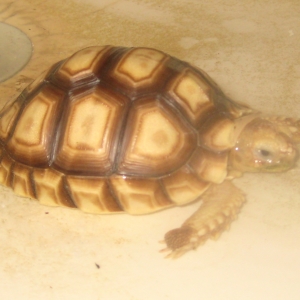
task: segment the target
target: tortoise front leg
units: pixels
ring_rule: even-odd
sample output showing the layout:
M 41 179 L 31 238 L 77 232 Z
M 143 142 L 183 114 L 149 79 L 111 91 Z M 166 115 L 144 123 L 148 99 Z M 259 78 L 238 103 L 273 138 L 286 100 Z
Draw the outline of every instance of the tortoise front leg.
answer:
M 245 199 L 245 198 L 241 191 L 233 185 L 231 181 L 227 180 L 221 184 L 211 186 L 207 192 L 202 197 L 203 203 L 200 207 L 191 217 L 186 220 L 180 228 L 174 229 L 166 233 L 164 240 L 167 246 L 167 248 L 161 251 L 171 251 L 166 257 L 176 258 L 182 255 L 186 252 L 192 249 L 196 249 L 200 245 L 210 238 L 217 239 L 222 232 L 226 229 L 228 229 L 231 223 L 236 217 Z

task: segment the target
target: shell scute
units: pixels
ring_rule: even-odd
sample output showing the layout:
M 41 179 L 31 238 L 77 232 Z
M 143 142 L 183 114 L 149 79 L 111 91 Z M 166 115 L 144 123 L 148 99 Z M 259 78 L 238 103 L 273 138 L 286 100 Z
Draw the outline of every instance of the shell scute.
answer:
M 187 116 L 189 120 L 192 124 L 196 126 L 201 120 L 203 116 L 209 112 L 213 107 L 214 109 L 214 104 L 211 100 L 214 94 L 210 85 L 202 77 L 192 71 L 188 68 L 181 71 L 171 82 L 166 92 L 173 103 L 174 100 L 184 112 Z
M 159 176 L 168 174 L 170 170 L 179 168 L 184 164 L 193 151 L 196 145 L 196 135 L 187 122 L 185 122 L 180 118 L 176 114 L 169 106 L 158 100 L 149 98 L 134 102 L 129 113 L 128 122 L 124 136 L 118 171 L 121 174 L 128 174 L 138 176 Z
M 162 178 L 161 180 L 164 187 L 169 197 L 172 201 L 178 205 L 183 205 L 191 202 L 199 198 L 199 194 L 200 195 L 205 192 L 205 190 L 210 186 L 210 182 L 199 179 L 197 175 L 186 166 L 185 166 L 168 176 Z
M 1 160 L 0 169 L 0 183 L 8 187 L 11 187 L 11 170 L 13 166 L 14 162 L 14 160 L 13 160 L 7 155 L 1 154 L 3 155 Z
M 115 77 L 124 77 L 128 80 L 128 84 L 135 87 L 137 83 L 148 80 L 155 76 L 161 66 L 163 61 L 167 56 L 161 52 L 156 50 L 139 48 L 137 49 L 132 49 L 125 55 L 123 57 L 117 66 L 115 70 Z
M 72 88 L 87 83 L 94 82 L 98 81 L 97 72 L 101 67 L 107 55 L 106 55 L 112 47 L 108 46 L 98 47 L 92 47 L 86 48 L 77 52 L 69 58 L 63 62 L 56 72 L 53 77 L 55 83 L 61 86 L 68 88 Z
M 167 61 L 171 58 L 162 52 L 154 49 L 144 48 L 132 48 L 124 52 L 124 48 L 119 50 L 119 56 L 115 58 L 116 62 L 112 62 L 107 74 L 104 74 L 101 78 L 108 83 L 114 88 L 131 97 L 140 96 L 138 95 L 153 93 L 158 93 L 163 87 L 167 79 L 171 74 L 172 70 L 167 67 Z
M 118 204 L 115 200 L 112 195 L 106 178 L 79 178 L 75 176 L 67 176 L 66 179 L 68 185 L 74 202 L 78 208 L 85 212 L 92 213 L 106 214 L 123 212 L 122 208 Z
M 126 97 L 109 92 L 104 88 L 100 86 L 93 89 L 88 93 L 82 95 L 78 95 L 71 100 L 64 116 L 65 120 L 58 138 L 58 146 L 55 154 L 54 165 L 59 169 L 67 173 L 76 174 L 82 173 L 86 175 L 89 174 L 106 175 L 113 172 L 115 156 L 117 150 L 119 137 L 123 121 L 125 117 L 129 101 Z
M 13 176 L 11 182 L 11 186 L 16 194 L 26 197 L 32 198 L 36 198 L 36 196 L 31 177 L 32 175 L 32 168 L 29 167 L 19 163 L 15 163 L 13 166 Z
M 64 92 L 50 85 L 44 85 L 41 89 L 39 93 L 34 96 L 27 104 L 24 108 L 19 117 L 11 137 L 7 143 L 7 149 L 12 157 L 18 161 L 32 166 L 41 167 L 48 167 L 51 156 L 54 135 L 56 130 L 57 124 L 60 114 L 60 109 L 65 96 Z
M 207 182 L 218 183 L 223 182 L 227 175 L 227 171 L 228 155 L 227 151 L 219 152 L 220 153 L 210 151 L 202 147 L 198 147 L 191 158 L 188 164 L 194 170 L 198 177 Z
M 66 188 L 65 175 L 57 171 L 50 168 L 46 169 L 39 169 L 35 168 L 32 175 L 35 185 L 36 197 L 42 204 L 52 206 L 65 206 L 74 208 L 76 206 L 69 194 Z
M 124 211 L 131 214 L 143 214 L 157 211 L 174 205 L 174 203 L 168 199 L 162 188 L 162 187 L 157 179 L 149 178 L 133 178 L 122 176 L 114 176 L 110 178 L 111 187 L 114 193 L 117 197 L 120 204 Z
M 210 114 L 205 117 L 202 121 L 202 125 L 198 128 L 198 132 L 199 136 L 198 143 L 199 146 L 203 146 L 215 152 L 220 152 L 228 150 L 232 148 L 235 144 L 234 135 L 235 125 L 234 121 L 226 117 L 221 113 L 216 110 Z

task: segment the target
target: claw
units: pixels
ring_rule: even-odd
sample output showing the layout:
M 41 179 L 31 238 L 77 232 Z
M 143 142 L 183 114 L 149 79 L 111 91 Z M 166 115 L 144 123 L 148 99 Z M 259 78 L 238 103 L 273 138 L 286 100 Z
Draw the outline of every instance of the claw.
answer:
M 168 246 L 158 252 L 163 253 L 170 252 L 164 257 L 174 259 L 178 258 L 190 250 L 195 249 L 207 239 L 202 236 L 200 237 L 195 229 L 186 226 L 169 231 L 165 236 L 165 241 L 160 241 Z
M 168 246 L 159 252 L 168 252 L 170 253 L 165 257 L 174 259 L 179 257 L 191 250 L 194 250 L 198 247 L 203 244 L 209 239 L 218 239 L 221 233 L 229 229 L 231 223 L 236 217 L 244 201 L 245 201 L 243 193 L 238 189 L 229 181 L 226 181 L 221 184 L 212 186 L 210 190 L 203 196 L 205 200 L 198 211 L 191 216 L 180 228 L 174 229 L 166 233 L 164 241 L 161 241 Z
M 163 253 L 171 251 L 171 249 L 167 247 L 165 248 L 164 248 L 158 251 L 161 253 Z

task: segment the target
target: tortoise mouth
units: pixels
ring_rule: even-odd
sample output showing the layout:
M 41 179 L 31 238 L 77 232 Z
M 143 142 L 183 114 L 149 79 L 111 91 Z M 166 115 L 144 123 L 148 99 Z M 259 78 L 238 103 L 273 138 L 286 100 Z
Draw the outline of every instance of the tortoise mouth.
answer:
M 251 163 L 251 162 L 247 164 L 241 158 L 236 155 L 235 151 L 233 151 L 230 156 L 229 163 L 231 169 L 243 172 L 259 173 L 257 172 L 275 173 L 284 172 L 289 170 L 295 167 L 295 164 L 298 159 L 298 152 L 295 153 L 289 160 L 281 161 L 280 160 L 276 163 L 272 162 L 273 163 L 263 163 L 260 161 L 255 162 Z
M 251 172 L 267 172 L 274 173 L 287 171 L 293 168 L 296 160 L 296 158 L 286 162 L 279 161 L 276 163 L 259 163 L 253 167 L 253 171 Z

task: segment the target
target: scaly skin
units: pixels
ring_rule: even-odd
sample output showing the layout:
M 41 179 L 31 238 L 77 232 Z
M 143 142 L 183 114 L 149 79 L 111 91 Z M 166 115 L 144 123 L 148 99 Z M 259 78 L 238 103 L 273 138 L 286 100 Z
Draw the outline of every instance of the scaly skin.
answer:
M 233 185 L 231 181 L 227 180 L 221 184 L 212 186 L 201 198 L 203 203 L 198 210 L 190 218 L 185 221 L 181 227 L 170 231 L 165 236 L 165 242 L 168 247 L 162 251 L 172 251 L 166 256 L 169 258 L 177 258 L 179 257 L 188 251 L 196 248 L 210 238 L 217 239 L 224 230 L 229 228 L 231 223 L 237 216 L 245 200 L 243 193 Z

